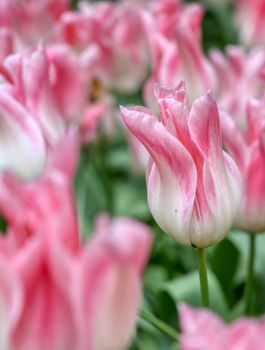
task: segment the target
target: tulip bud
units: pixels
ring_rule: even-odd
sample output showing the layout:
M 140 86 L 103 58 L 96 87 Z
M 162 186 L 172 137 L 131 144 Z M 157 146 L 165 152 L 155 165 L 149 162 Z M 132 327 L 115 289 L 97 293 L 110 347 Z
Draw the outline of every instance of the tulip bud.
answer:
M 238 209 L 241 191 L 239 172 L 234 162 L 229 155 L 223 152 L 220 132 L 219 113 L 215 102 L 209 93 L 197 99 L 189 110 L 186 93 L 182 83 L 175 89 L 157 88 L 156 94 L 160 109 L 161 117 L 161 122 L 147 109 L 139 107 L 126 108 L 121 107 L 123 120 L 128 128 L 148 150 L 150 157 L 147 173 L 147 186 L 149 207 L 158 225 L 180 243 L 200 247 L 206 247 L 222 239 L 231 227 Z

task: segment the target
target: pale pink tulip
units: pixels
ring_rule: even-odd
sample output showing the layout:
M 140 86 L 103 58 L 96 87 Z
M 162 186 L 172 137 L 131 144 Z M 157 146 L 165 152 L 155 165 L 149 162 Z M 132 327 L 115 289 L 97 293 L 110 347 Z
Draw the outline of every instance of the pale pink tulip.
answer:
M 25 179 L 31 179 L 39 175 L 42 171 L 45 165 L 46 159 L 46 149 L 44 137 L 38 124 L 30 113 L 10 94 L 8 90 L 3 87 L 0 87 L 0 150 L 0 172 L 7 171 L 13 173 Z
M 243 183 L 243 196 L 240 208 L 235 221 L 235 226 L 248 232 L 253 233 L 261 232 L 265 230 L 265 192 L 264 194 L 265 183 L 265 100 L 249 100 L 246 110 L 246 115 L 247 123 L 245 132 L 242 132 L 234 120 L 227 115 L 223 114 L 221 120 L 222 130 L 224 145 L 236 162 L 242 175 Z
M 52 232 L 56 231 L 58 238 L 69 246 L 77 248 L 79 240 L 77 224 L 77 216 L 74 207 L 72 184 L 78 156 L 79 147 L 79 141 L 76 131 L 71 131 L 64 137 L 58 145 L 41 176 L 34 181 L 26 183 L 8 174 L 0 178 L 0 210 L 8 223 L 8 235 L 15 241 L 17 246 L 23 245 L 31 236 L 43 231 Z M 56 216 L 56 220 L 51 218 Z M 7 239 L 5 235 L 4 241 Z
M 232 158 L 222 150 L 222 146 L 219 122 L 219 113 L 215 102 L 209 93 L 194 102 L 190 111 L 187 102 L 186 92 L 181 83 L 176 89 L 157 88 L 156 95 L 160 108 L 161 122 L 148 110 L 142 107 L 122 108 L 123 120 L 128 128 L 146 148 L 150 155 L 147 176 L 148 204 L 152 214 L 161 228 L 181 243 L 202 247 L 208 246 L 223 238 L 232 226 L 238 208 L 241 190 L 239 172 Z
M 265 348 L 263 337 L 265 326 L 264 320 L 253 320 L 245 318 L 240 319 L 230 324 L 226 324 L 217 316 L 210 311 L 205 309 L 194 309 L 187 305 L 180 305 L 179 307 L 181 331 L 180 344 L 181 350 L 220 350 L 224 349 L 229 350 L 264 350 Z

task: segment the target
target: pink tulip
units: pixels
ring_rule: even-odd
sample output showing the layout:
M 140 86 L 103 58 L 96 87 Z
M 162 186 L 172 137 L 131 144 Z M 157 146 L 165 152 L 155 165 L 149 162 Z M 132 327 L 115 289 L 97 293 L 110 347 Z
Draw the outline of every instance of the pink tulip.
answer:
M 161 122 L 148 110 L 141 107 L 121 108 L 123 120 L 128 128 L 146 148 L 150 155 L 149 165 L 147 171 L 147 187 L 149 208 L 156 221 L 162 229 L 181 243 L 193 245 L 199 247 L 205 247 L 223 238 L 232 225 L 238 208 L 241 190 L 238 170 L 232 159 L 222 149 L 219 121 L 219 113 L 215 102 L 209 94 L 197 99 L 189 110 L 186 93 L 182 83 L 175 89 L 157 88 L 156 94 L 161 114 Z
M 64 119 L 65 119 L 69 122 L 76 120 L 78 122 L 86 105 L 88 92 L 89 76 L 86 68 L 82 63 L 81 57 L 79 57 L 71 47 L 64 44 L 57 44 L 55 45 L 50 45 L 46 50 L 49 61 L 50 75 L 50 81 L 51 93 L 54 98 L 56 105 Z
M 125 350 L 128 343 L 134 333 L 136 321 L 141 295 L 141 286 L 140 277 L 144 266 L 146 262 L 148 252 L 150 248 L 150 230 L 145 226 L 135 221 L 123 218 L 117 219 L 112 222 L 108 219 L 101 219 L 96 228 L 95 238 L 90 243 L 84 250 L 80 260 L 81 267 L 78 279 L 76 285 L 79 292 L 78 304 L 81 318 L 80 330 L 82 335 L 81 338 L 82 345 L 81 349 L 102 350 Z
M 65 226 L 51 225 L 51 230 L 40 230 L 30 237 L 18 249 L 14 243 L 9 255 L 0 254 L 1 285 L 0 289 L 1 301 L 1 316 L 3 320 L 0 337 L 0 344 L 6 344 L 4 349 L 17 350 L 31 349 L 46 350 L 65 350 L 69 349 L 84 350 L 124 350 L 134 333 L 141 293 L 141 274 L 146 261 L 150 245 L 150 233 L 147 227 L 135 221 L 123 218 L 116 219 L 112 222 L 107 218 L 101 218 L 91 242 L 77 251 L 73 251 L 69 245 L 63 244 L 58 238 Z M 50 216 L 51 221 L 57 221 L 58 215 Z
M 215 69 L 217 78 L 216 97 L 222 108 L 233 117 L 241 128 L 245 129 L 246 125 L 245 110 L 247 101 L 250 97 L 257 98 L 261 96 L 265 87 L 265 53 L 263 49 L 259 48 L 253 49 L 246 54 L 241 47 L 231 46 L 226 49 L 226 55 L 217 50 L 212 50 L 210 54 L 211 60 Z
M 30 1 L 24 0 L 20 1 L 14 0 L 2 0 L 0 7 L 0 25 L 10 29 L 13 33 L 16 40 L 16 47 L 19 49 L 35 45 L 39 42 L 40 38 L 44 41 L 50 40 L 54 35 L 57 21 L 63 12 L 65 12 L 69 7 L 67 0 L 42 0 Z
M 60 113 L 53 96 L 50 81 L 50 63 L 43 47 L 38 48 L 30 53 L 17 54 L 8 56 L 4 62 L 4 66 L 6 69 L 6 76 L 9 76 L 8 86 L 12 91 L 16 99 L 28 109 L 41 128 L 49 145 L 55 146 L 54 145 L 64 134 L 65 130 L 65 126 L 62 115 Z
M 203 53 L 201 47 L 201 23 L 203 15 L 203 10 L 201 6 L 195 5 L 182 6 L 178 5 L 175 11 L 172 11 L 173 20 L 164 20 L 172 24 L 172 28 L 166 30 L 167 36 L 165 35 L 165 31 L 159 31 L 156 24 L 156 17 L 146 23 L 146 30 L 148 35 L 152 61 L 152 72 L 151 77 L 146 84 L 144 94 L 145 100 L 149 106 L 153 104 L 149 102 L 154 100 L 152 89 L 153 83 L 159 83 L 173 88 L 180 79 L 185 81 L 187 89 L 190 93 L 190 97 L 192 101 L 203 94 L 209 89 L 215 89 L 215 75 L 212 67 Z
M 264 14 L 265 16 L 265 4 L 263 0 L 236 0 L 235 13 L 235 18 L 237 25 L 239 29 L 241 41 L 248 46 L 252 46 L 256 44 L 260 44 L 264 45 L 265 43 L 264 37 L 265 33 Z
M 194 309 L 187 305 L 182 305 L 179 307 L 181 330 L 180 344 L 181 350 L 220 350 L 224 349 L 229 350 L 264 350 L 265 346 L 263 340 L 264 329 L 265 325 L 264 320 L 257 321 L 245 318 L 236 321 L 230 324 L 226 324 L 209 310 L 198 309 Z
M 265 195 L 264 197 L 265 182 L 265 104 L 264 100 L 250 100 L 247 105 L 246 112 L 247 121 L 246 132 L 242 132 L 234 120 L 227 115 L 223 114 L 221 120 L 223 138 L 225 146 L 227 150 L 235 160 L 242 175 L 243 183 L 243 196 L 240 208 L 235 221 L 235 226 L 248 232 L 253 233 L 261 232 L 265 230 Z
M 141 13 L 141 9 L 130 3 L 111 4 L 102 2 L 98 4 L 83 3 L 78 13 L 68 12 L 63 15 L 60 21 L 60 34 L 59 39 L 67 43 L 81 52 L 91 46 L 97 49 L 97 59 L 93 67 L 94 77 L 100 80 L 107 89 L 130 93 L 138 89 L 145 78 L 148 70 L 148 55 L 145 41 L 144 26 Z
M 44 138 L 38 124 L 30 113 L 9 93 L 8 89 L 1 87 L 0 90 L 0 142 L 0 172 L 6 171 L 11 172 L 25 179 L 31 179 L 39 175 L 43 169 L 46 161 L 46 148 Z
M 79 140 L 75 131 L 71 131 L 62 140 L 53 154 L 52 158 L 40 177 L 34 181 L 26 183 L 8 174 L 0 178 L 0 210 L 8 223 L 8 232 L 11 240 L 15 241 L 17 246 L 21 246 L 33 235 L 40 232 L 44 232 L 57 231 L 57 239 L 76 249 L 79 244 L 79 237 L 77 223 L 77 216 L 74 207 L 72 184 L 78 156 L 79 147 Z M 56 220 L 50 219 L 54 216 Z M 4 241 L 6 241 L 6 236 L 4 236 Z

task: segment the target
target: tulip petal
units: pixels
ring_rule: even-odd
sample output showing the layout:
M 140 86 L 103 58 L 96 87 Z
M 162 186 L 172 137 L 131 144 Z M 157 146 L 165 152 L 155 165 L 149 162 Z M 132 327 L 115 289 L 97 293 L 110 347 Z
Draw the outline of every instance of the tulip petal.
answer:
M 189 153 L 181 143 L 163 127 L 163 125 L 157 121 L 155 117 L 148 114 L 132 108 L 131 109 L 121 108 L 123 119 L 129 129 L 147 149 L 155 163 L 149 169 L 149 175 L 147 179 L 148 191 L 148 199 L 150 210 L 160 226 L 168 233 L 174 235 L 174 232 L 181 232 L 181 237 L 177 238 L 184 243 L 189 244 L 189 238 L 185 234 L 192 211 L 197 182 L 197 174 L 195 164 Z M 161 211 L 161 202 L 168 210 Z M 169 213 L 169 208 L 173 209 L 175 213 Z M 172 221 L 172 214 L 177 219 Z
M 213 164 L 223 164 L 222 148 L 220 128 L 219 117 L 219 113 L 215 102 L 209 93 L 208 94 L 195 100 L 192 106 L 188 122 L 191 137 L 195 143 L 200 149 L 209 162 Z
M 9 170 L 26 179 L 31 179 L 39 175 L 45 165 L 46 153 L 43 136 L 37 124 L 24 108 L 8 94 L 2 90 L 0 93 L 0 164 L 0 170 Z
M 124 350 L 134 332 L 136 319 L 139 306 L 141 287 L 140 276 L 150 248 L 150 241 L 151 237 L 149 229 L 144 225 L 128 219 L 117 219 L 111 224 L 109 221 L 99 224 L 94 237 L 84 253 L 82 263 L 81 286 L 83 304 L 81 310 L 83 316 L 86 321 L 81 323 L 85 328 L 83 333 L 87 338 L 82 349 L 105 350 Z
M 221 114 L 220 122 L 223 140 L 224 146 L 231 155 L 236 162 L 239 168 L 243 171 L 245 164 L 246 156 L 248 152 L 247 148 L 246 143 L 241 132 L 232 118 L 223 112 Z

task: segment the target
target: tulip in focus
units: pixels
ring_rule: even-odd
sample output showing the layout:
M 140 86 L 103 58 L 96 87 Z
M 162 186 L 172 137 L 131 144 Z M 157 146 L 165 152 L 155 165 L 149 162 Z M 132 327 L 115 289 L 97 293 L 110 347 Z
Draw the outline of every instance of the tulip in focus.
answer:
M 194 309 L 187 305 L 181 305 L 179 308 L 181 329 L 180 346 L 181 350 L 223 350 L 265 350 L 265 344 L 263 339 L 265 328 L 265 320 L 253 320 L 246 318 L 239 319 L 230 324 L 226 324 L 214 314 L 210 311 L 205 309 Z
M 222 239 L 232 226 L 238 208 L 241 191 L 240 178 L 238 169 L 230 156 L 222 150 L 222 145 L 219 122 L 219 112 L 215 102 L 209 93 L 195 100 L 191 108 L 188 107 L 186 92 L 184 87 L 181 83 L 176 89 L 156 88 L 156 97 L 160 108 L 161 122 L 149 110 L 142 107 L 125 108 L 121 106 L 122 117 L 127 127 L 145 147 L 149 153 L 150 157 L 147 173 L 148 204 L 151 212 L 159 226 L 179 242 L 201 248 L 206 247 Z

